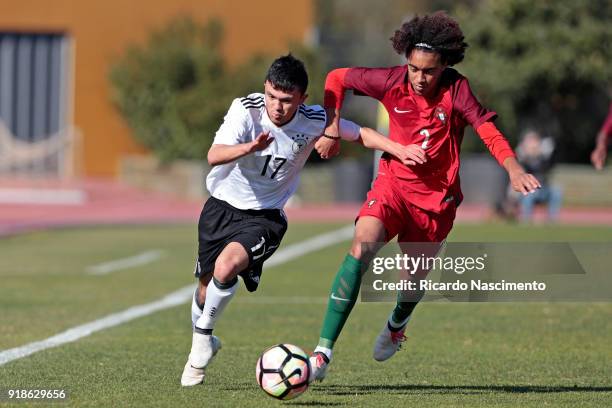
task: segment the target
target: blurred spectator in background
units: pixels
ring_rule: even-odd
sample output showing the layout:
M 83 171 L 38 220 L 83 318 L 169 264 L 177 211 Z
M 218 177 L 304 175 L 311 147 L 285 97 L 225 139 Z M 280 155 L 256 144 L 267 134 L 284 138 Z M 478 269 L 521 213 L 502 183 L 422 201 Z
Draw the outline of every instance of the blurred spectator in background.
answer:
M 606 160 L 608 144 L 609 141 L 612 136 L 612 104 L 611 102 L 608 114 L 600 131 L 597 136 L 596 142 L 596 146 L 591 155 L 591 161 L 594 166 L 597 170 L 602 170 L 604 166 Z
M 520 196 L 520 213 L 521 221 L 529 223 L 532 219 L 534 206 L 537 204 L 546 204 L 548 207 L 548 220 L 553 221 L 557 220 L 562 200 L 562 192 L 560 188 L 551 185 L 548 176 L 553 164 L 552 158 L 555 146 L 552 138 L 548 137 L 544 138 L 535 130 L 528 130 L 524 134 L 518 146 L 516 151 L 519 162 L 524 167 L 526 172 L 533 174 L 541 183 L 542 187 L 531 194 Z

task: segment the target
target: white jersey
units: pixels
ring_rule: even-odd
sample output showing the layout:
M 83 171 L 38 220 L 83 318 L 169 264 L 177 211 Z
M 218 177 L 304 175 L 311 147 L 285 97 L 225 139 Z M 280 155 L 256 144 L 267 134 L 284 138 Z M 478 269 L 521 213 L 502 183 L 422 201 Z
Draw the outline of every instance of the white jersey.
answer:
M 213 197 L 227 202 L 238 209 L 282 209 L 289 198 L 297 189 L 299 182 L 299 174 L 314 147 L 315 141 L 323 132 L 326 121 L 325 109 L 318 105 L 300 105 L 293 119 L 281 127 L 274 125 L 269 118 L 265 107 L 264 94 L 256 93 L 243 98 L 235 99 L 215 136 L 213 144 L 234 145 L 251 142 L 262 132 L 268 132 L 275 139 L 266 149 L 249 154 L 229 163 L 214 166 L 206 178 L 206 185 L 209 192 Z M 340 127 L 342 139 L 358 140 L 360 129 L 354 122 L 341 120 Z

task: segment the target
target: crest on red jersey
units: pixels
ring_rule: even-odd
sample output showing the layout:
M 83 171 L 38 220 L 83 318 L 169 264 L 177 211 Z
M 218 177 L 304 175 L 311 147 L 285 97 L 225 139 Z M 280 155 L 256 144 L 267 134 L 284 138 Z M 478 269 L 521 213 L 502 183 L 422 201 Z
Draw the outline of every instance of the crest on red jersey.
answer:
M 367 205 L 368 205 L 368 208 L 372 208 L 372 206 L 376 203 L 376 199 L 373 199 L 369 201 Z
M 444 109 L 442 107 L 438 106 L 435 110 L 435 117 L 439 120 L 440 120 L 443 125 L 445 125 L 447 120 L 448 116 Z

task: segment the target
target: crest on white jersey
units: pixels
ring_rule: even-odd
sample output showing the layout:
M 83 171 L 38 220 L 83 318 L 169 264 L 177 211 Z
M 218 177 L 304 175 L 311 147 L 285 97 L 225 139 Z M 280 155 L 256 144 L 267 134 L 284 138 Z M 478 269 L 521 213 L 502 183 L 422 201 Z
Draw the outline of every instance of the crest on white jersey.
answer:
M 292 136 L 293 142 L 292 148 L 293 152 L 297 154 L 298 153 L 308 144 L 306 135 L 302 134 L 297 134 L 294 136 Z

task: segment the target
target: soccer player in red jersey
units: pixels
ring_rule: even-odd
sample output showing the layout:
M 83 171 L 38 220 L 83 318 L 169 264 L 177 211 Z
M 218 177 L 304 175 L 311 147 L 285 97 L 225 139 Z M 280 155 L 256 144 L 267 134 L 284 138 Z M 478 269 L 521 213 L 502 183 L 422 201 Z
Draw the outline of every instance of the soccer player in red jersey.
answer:
M 322 380 L 332 356 L 332 349 L 357 298 L 363 273 L 383 242 L 387 242 L 397 236 L 399 242 L 417 242 L 442 243 L 451 230 L 457 207 L 462 200 L 458 171 L 460 147 L 465 126 L 472 126 L 495 158 L 508 172 L 513 189 L 527 195 L 541 186 L 538 180 L 524 171 L 507 141 L 493 123 L 496 113 L 483 107 L 472 93 L 467 79 L 450 67 L 462 61 L 467 45 L 459 25 L 442 11 L 422 17 L 416 17 L 402 25 L 391 39 L 395 51 L 407 58 L 407 65 L 385 68 L 342 68 L 331 71 L 326 79 L 324 104 L 330 120 L 325 130 L 326 138 L 320 138 L 315 147 L 324 159 L 338 152 L 338 141 L 331 139 L 339 134 L 339 114 L 346 89 L 377 99 L 384 105 L 389 115 L 389 139 L 409 147 L 408 166 L 387 153 L 382 156 L 377 177 L 358 215 L 352 245 L 333 282 L 319 342 L 311 358 L 311 380 Z M 398 301 L 376 341 L 373 357 L 380 362 L 386 360 L 398 350 L 404 338 L 404 331 L 418 300 L 404 301 L 398 296 Z

